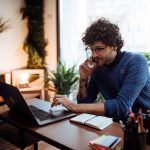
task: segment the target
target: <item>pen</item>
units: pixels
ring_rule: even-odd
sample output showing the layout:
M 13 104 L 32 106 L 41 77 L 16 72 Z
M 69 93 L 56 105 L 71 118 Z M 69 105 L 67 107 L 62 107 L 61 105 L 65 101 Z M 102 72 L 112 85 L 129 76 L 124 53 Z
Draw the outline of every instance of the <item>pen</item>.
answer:
M 141 110 L 140 108 L 137 118 L 139 122 L 140 130 L 141 133 L 144 133 L 145 130 L 144 129 L 143 117 L 142 116 Z
M 112 148 L 114 145 L 118 140 L 118 138 L 116 138 L 111 144 L 109 147 L 110 148 Z
M 120 122 L 121 127 L 124 132 L 125 130 L 125 126 L 122 121 L 123 120 L 118 121 Z

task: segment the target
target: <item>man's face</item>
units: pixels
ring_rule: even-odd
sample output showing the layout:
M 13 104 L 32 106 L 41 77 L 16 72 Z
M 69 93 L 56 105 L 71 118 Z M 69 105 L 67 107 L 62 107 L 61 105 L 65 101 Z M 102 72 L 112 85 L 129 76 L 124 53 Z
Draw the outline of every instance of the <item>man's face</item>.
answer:
M 92 61 L 99 65 L 108 64 L 112 63 L 112 62 L 114 59 L 117 53 L 116 48 L 114 47 L 108 46 L 104 44 L 100 41 L 96 41 L 98 42 L 93 43 L 95 44 L 89 45 L 90 50 L 91 48 L 91 53 Z

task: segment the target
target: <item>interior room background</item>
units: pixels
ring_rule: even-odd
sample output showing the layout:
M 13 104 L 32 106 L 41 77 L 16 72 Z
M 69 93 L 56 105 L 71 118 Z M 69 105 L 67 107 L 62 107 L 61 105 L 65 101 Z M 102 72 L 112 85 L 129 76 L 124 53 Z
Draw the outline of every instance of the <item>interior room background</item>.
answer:
M 144 51 L 149 52 L 150 50 L 149 46 L 150 40 L 150 20 L 148 19 L 150 15 L 150 1 L 144 0 L 125 0 L 127 1 L 119 0 L 105 0 L 107 1 L 99 0 L 44 0 L 45 12 L 44 11 L 45 33 L 45 39 L 47 39 L 48 43 L 46 47 L 47 53 L 46 62 L 50 67 L 52 69 L 56 67 L 57 61 L 57 57 L 60 56 L 60 59 L 65 61 L 68 65 L 77 64 L 77 66 L 85 59 L 84 46 L 81 40 L 82 35 L 88 25 L 94 20 L 100 17 L 105 17 L 109 19 L 113 22 L 118 24 L 125 42 L 123 49 L 129 51 L 140 52 Z M 25 67 L 27 62 L 27 55 L 23 48 L 23 43 L 27 34 L 27 24 L 26 20 L 22 20 L 22 16 L 20 10 L 24 5 L 24 0 L 0 0 L 0 14 L 4 19 L 9 20 L 10 28 L 6 31 L 0 34 L 0 70 L 10 71 L 14 69 Z M 57 8 L 59 8 L 59 15 L 57 15 Z M 58 1 L 59 7 L 56 6 Z M 59 18 L 56 17 L 59 16 Z
M 26 19 L 22 20 L 22 14 L 20 13 L 20 9 L 25 6 L 24 5 L 24 0 L 0 0 L 0 17 L 4 17 L 3 18 L 4 21 L 8 20 L 8 23 L 10 26 L 6 31 L 0 34 L 0 71 L 8 71 L 8 72 L 14 69 L 16 69 L 24 67 L 27 65 L 27 54 L 23 49 L 23 44 L 27 34 L 27 21 Z M 53 69 L 55 68 L 57 61 L 57 45 L 56 41 L 57 36 L 56 31 L 56 7 L 55 9 L 56 4 L 56 0 L 44 0 L 44 22 L 45 38 L 48 42 L 48 43 L 45 49 L 46 49 L 47 53 L 46 59 L 46 63 Z
M 60 53 L 61 59 L 65 60 L 69 64 L 75 64 L 79 65 L 82 61 L 83 62 L 86 56 L 84 50 L 85 48 L 81 40 L 82 35 L 88 25 L 94 20 L 100 17 L 104 17 L 108 19 L 112 22 L 116 23 L 119 25 L 122 36 L 124 40 L 124 46 L 122 50 L 130 51 L 135 52 L 150 52 L 150 19 L 148 19 L 150 16 L 150 1 L 146 0 L 89 0 L 60 0 Z M 69 58 L 68 56 L 69 53 Z

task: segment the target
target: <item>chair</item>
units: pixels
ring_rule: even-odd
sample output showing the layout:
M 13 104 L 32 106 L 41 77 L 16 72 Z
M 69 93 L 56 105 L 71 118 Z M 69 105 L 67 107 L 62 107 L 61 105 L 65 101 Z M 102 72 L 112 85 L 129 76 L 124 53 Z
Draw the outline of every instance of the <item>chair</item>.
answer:
M 5 140 L 6 140 L 22 150 L 26 147 L 29 146 L 33 145 L 34 143 L 34 150 L 38 150 L 38 145 L 39 139 L 23 131 L 22 130 L 15 127 L 9 124 L 2 121 L 0 121 L 1 122 L 0 125 L 0 137 L 4 139 Z
M 0 137 L 7 141 L 11 143 L 22 150 L 23 149 L 26 147 L 34 144 L 34 150 L 38 150 L 38 142 L 41 141 L 37 138 L 31 135 L 30 134 L 23 131 L 22 130 L 7 123 L 2 120 L 0 120 Z M 4 110 L 8 108 L 4 108 L 7 106 L 6 105 L 1 103 L 0 106 L 1 109 Z

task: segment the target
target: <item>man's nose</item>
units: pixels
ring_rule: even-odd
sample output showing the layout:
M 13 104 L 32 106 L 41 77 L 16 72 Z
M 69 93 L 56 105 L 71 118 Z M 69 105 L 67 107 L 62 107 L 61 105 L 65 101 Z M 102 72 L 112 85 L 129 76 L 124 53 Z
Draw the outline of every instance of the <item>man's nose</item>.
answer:
M 96 51 L 92 51 L 92 57 L 96 57 L 97 55 Z

